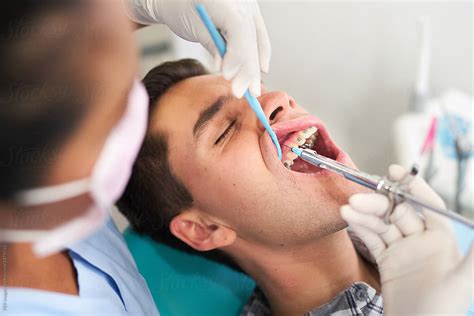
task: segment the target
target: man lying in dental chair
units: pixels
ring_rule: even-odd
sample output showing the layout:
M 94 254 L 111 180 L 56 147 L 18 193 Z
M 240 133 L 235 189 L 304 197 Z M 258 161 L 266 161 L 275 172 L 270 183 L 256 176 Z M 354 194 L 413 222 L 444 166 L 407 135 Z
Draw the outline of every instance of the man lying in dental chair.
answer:
M 423 219 L 404 203 L 397 207 L 392 216 L 392 224 L 386 225 L 380 220 L 389 204 L 385 197 L 369 192 L 339 176 L 305 164 L 283 146 L 283 162 L 279 160 L 270 138 L 245 100 L 232 97 L 230 84 L 219 75 L 208 74 L 201 64 L 193 60 L 182 60 L 163 64 L 151 70 L 143 80 L 151 100 L 148 132 L 125 193 L 118 206 L 136 230 L 175 247 L 207 256 L 242 270 L 256 281 L 258 287 L 242 311 L 242 315 L 383 315 L 399 315 L 433 313 L 466 313 L 472 297 L 472 249 L 468 259 L 463 260 L 458 252 L 449 222 L 433 214 L 423 212 Z M 317 152 L 350 166 L 354 166 L 350 158 L 332 141 L 324 124 L 316 117 L 311 115 L 286 93 L 278 91 L 268 91 L 263 87 L 259 101 L 282 145 L 310 143 Z M 432 203 L 443 203 L 421 178 L 411 183 L 412 193 Z M 395 180 L 403 176 L 405 170 L 394 165 L 388 174 Z

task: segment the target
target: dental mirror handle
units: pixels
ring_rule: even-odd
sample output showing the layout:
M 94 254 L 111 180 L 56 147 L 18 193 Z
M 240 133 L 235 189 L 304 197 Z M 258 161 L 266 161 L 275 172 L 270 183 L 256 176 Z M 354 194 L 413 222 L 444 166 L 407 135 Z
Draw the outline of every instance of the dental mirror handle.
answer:
M 279 159 L 282 160 L 282 151 L 277 137 L 275 133 L 272 129 L 260 104 L 257 98 L 250 93 L 248 89 L 244 93 L 245 98 L 256 115 L 258 119 L 262 124 L 269 135 L 272 141 L 276 148 Z M 196 9 L 201 19 L 209 33 L 213 41 L 216 46 L 221 57 L 223 58 L 227 51 L 227 48 L 224 40 L 209 16 L 203 4 L 196 4 Z M 244 46 L 240 49 L 246 49 Z

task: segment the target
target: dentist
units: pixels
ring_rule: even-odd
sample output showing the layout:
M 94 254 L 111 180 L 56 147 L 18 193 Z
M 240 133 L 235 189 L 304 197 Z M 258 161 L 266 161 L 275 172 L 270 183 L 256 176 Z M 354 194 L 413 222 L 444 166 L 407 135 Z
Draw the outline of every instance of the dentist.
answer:
M 228 42 L 228 54 L 220 61 L 209 36 L 194 10 L 195 1 L 137 0 L 133 1 L 51 0 L 19 0 L 0 3 L 0 39 L 2 43 L 0 55 L 0 205 L 1 307 L 9 315 L 21 314 L 96 315 L 110 314 L 157 315 L 155 303 L 126 246 L 109 215 L 109 211 L 124 189 L 145 133 L 147 122 L 148 96 L 135 74 L 137 58 L 129 18 L 140 24 L 164 23 L 174 32 L 186 40 L 199 42 L 214 55 L 226 79 L 231 80 L 234 94 L 240 98 L 248 87 L 254 95 L 260 95 L 260 71 L 268 71 L 270 56 L 270 43 L 256 1 L 201 1 Z

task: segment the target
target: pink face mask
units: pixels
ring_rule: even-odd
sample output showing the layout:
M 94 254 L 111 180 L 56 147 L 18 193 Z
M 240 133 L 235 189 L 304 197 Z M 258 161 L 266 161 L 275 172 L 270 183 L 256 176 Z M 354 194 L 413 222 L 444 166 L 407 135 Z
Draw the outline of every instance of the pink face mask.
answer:
M 45 256 L 59 251 L 76 242 L 81 240 L 90 235 L 100 228 L 110 216 L 110 210 L 123 192 L 130 177 L 133 165 L 139 151 L 146 132 L 148 115 L 148 98 L 145 87 L 137 80 L 129 94 L 127 107 L 123 116 L 110 133 L 89 178 L 53 186 L 33 189 L 22 192 L 18 195 L 18 200 L 21 205 L 30 206 L 56 202 L 79 196 L 89 192 L 95 204 L 87 210 L 84 214 L 51 230 L 34 230 L 0 229 L 0 240 L 12 242 L 33 242 L 33 249 L 38 256 Z

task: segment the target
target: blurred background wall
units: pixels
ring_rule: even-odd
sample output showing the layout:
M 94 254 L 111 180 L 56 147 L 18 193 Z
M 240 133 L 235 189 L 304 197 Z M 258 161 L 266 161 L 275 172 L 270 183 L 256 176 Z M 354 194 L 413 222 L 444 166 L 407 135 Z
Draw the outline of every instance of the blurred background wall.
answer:
M 423 16 L 430 20 L 432 35 L 432 55 L 429 79 L 430 94 L 434 98 L 449 89 L 456 89 L 473 96 L 473 1 L 447 1 L 258 1 L 268 30 L 272 46 L 272 58 L 270 72 L 262 78 L 268 88 L 286 91 L 311 112 L 325 121 L 334 139 L 353 159 L 360 168 L 376 173 L 384 173 L 388 165 L 395 160 L 392 127 L 395 119 L 407 111 L 416 78 L 420 40 L 418 19 Z M 141 71 L 143 75 L 152 67 L 163 61 L 186 57 L 198 58 L 212 69 L 212 60 L 199 45 L 185 42 L 175 36 L 164 26 L 152 26 L 136 32 L 141 52 Z
M 267 80 L 275 88 L 286 90 L 315 114 L 319 116 L 328 124 L 333 135 L 361 168 L 375 172 L 385 172 L 385 167 L 394 160 L 391 127 L 395 118 L 407 110 L 416 74 L 420 38 L 417 26 L 417 18 L 424 15 L 431 20 L 432 44 L 431 92 L 435 96 L 449 88 L 458 88 L 472 95 L 473 90 L 472 71 L 473 18 L 472 2 L 442 1 L 438 2 L 388 1 L 348 2 L 337 1 L 275 2 L 262 2 L 261 7 L 270 35 L 273 49 L 272 68 Z

